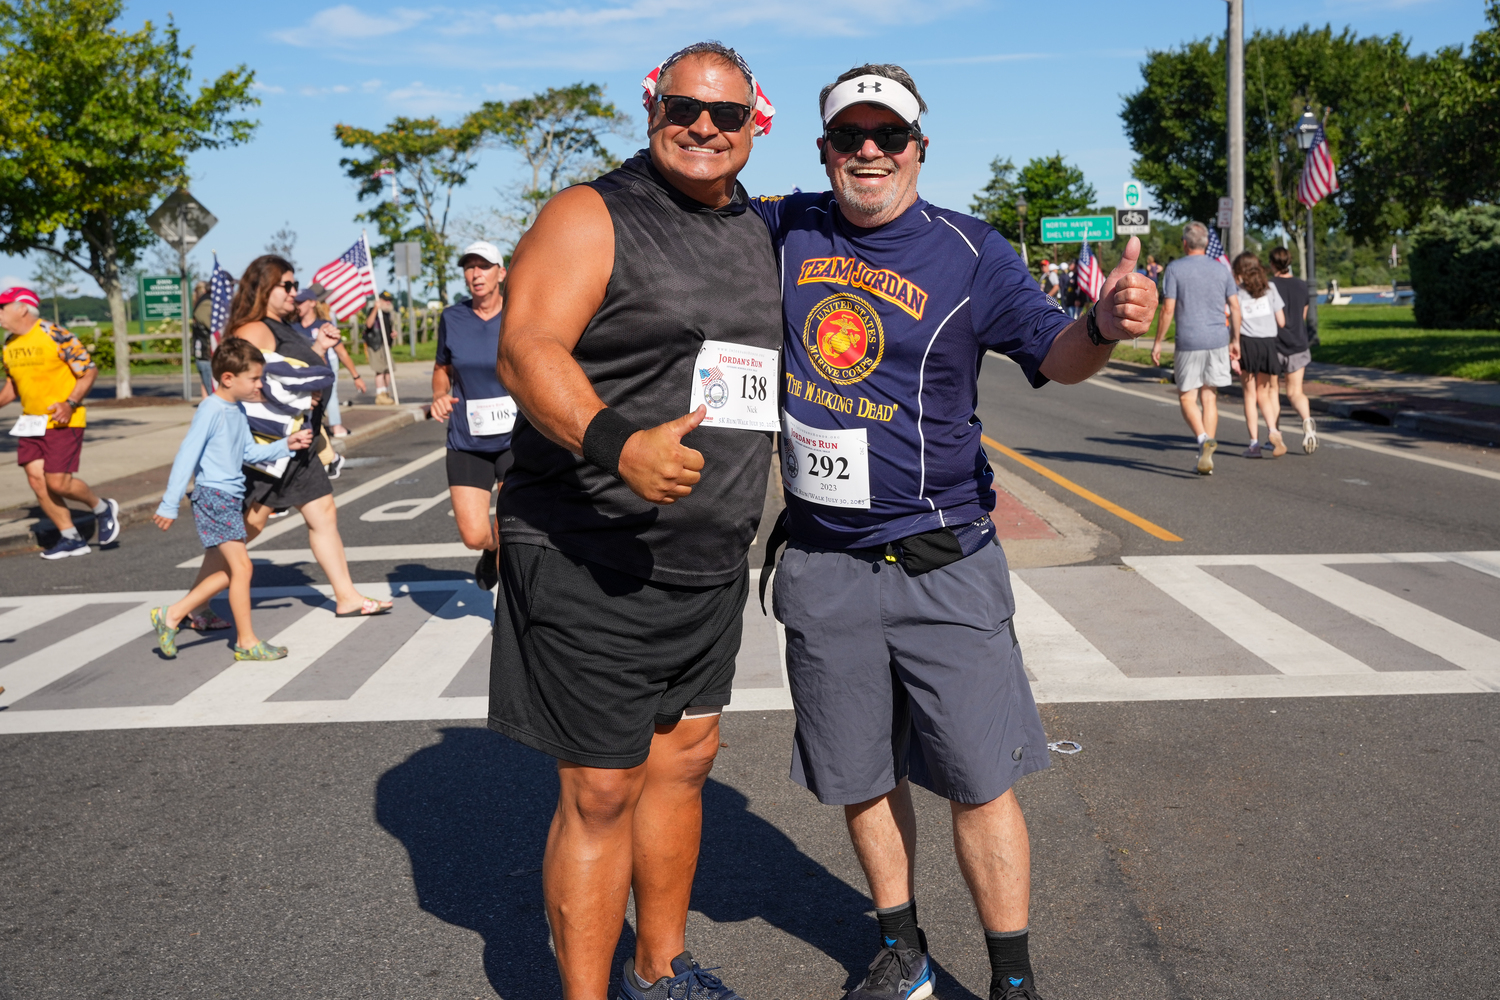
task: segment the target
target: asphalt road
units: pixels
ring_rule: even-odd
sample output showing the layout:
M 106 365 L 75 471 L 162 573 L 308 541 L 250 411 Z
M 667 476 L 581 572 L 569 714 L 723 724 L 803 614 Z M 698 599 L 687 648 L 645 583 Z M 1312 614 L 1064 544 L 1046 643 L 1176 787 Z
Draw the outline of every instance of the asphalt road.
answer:
M 0 737 L 0 999 L 92 997 L 555 998 L 558 989 L 539 903 L 539 861 L 555 783 L 550 761 L 469 723 L 391 722 L 30 733 Z M 1042 707 L 1050 739 L 1077 739 L 1085 749 L 1021 783 L 1034 857 L 1033 951 L 1047 1000 L 1152 995 L 1175 997 L 1492 997 L 1500 911 L 1500 832 L 1496 829 L 1500 719 L 1492 695 L 1068 703 Z M 1180 552 L 1379 552 L 1500 548 L 1496 481 L 1351 446 L 1259 463 L 1234 458 L 1235 426 L 1226 406 L 1219 474 L 1200 479 L 1176 406 L 1096 386 L 1029 390 L 1006 361 L 985 363 L 980 411 L 989 434 L 1074 482 L 1184 538 L 1165 543 L 1004 457 L 1000 461 L 1115 535 L 1119 547 L 1098 559 Z M 708 791 L 703 858 L 695 891 L 689 946 L 750 1000 L 836 997 L 872 956 L 875 923 L 839 816 L 786 779 L 792 714 L 770 711 L 727 714 L 723 750 Z M 361 519 L 381 507 L 388 516 L 444 492 L 441 460 L 406 473 L 340 510 L 345 544 L 372 555 L 353 564 L 355 581 L 455 580 L 472 572 L 469 556 L 432 556 L 457 538 L 442 503 L 406 521 Z M 26 556 L 0 560 L 0 595 L 36 595 L 184 587 L 200 546 L 186 522 L 164 536 L 150 525 L 128 528 L 120 549 L 43 567 Z M 943 803 L 919 793 L 922 839 L 918 898 L 947 1000 L 986 995 L 985 954 L 951 852 Z M 419 425 L 370 443 L 337 485 L 349 490 L 418 461 L 441 445 L 441 427 Z M 1328 422 L 1327 430 L 1410 453 L 1500 470 L 1491 453 Z M 257 587 L 324 582 L 315 566 L 259 567 Z M 305 531 L 294 527 L 260 550 L 305 548 Z M 426 551 L 385 551 L 394 540 Z M 1129 603 L 1127 590 L 1097 600 Z M 1123 387 L 1160 394 L 1148 381 Z
M 1013 363 L 990 355 L 982 367 L 979 413 L 987 435 L 1182 539 L 1169 543 L 1149 534 L 991 449 L 992 462 L 1020 475 L 1118 537 L 1118 548 L 1101 556 L 1200 553 L 1400 552 L 1495 549 L 1500 542 L 1500 480 L 1358 447 L 1353 441 L 1412 456 L 1482 469 L 1500 477 L 1500 450 L 1377 428 L 1351 420 L 1317 418 L 1324 440 L 1313 456 L 1300 453 L 1300 421 L 1293 415 L 1283 423 L 1289 453 L 1276 460 L 1249 460 L 1239 456 L 1249 439 L 1239 399 L 1222 396 L 1215 474 L 1201 477 L 1194 470 L 1197 448 L 1180 413 L 1173 386 L 1111 370 L 1081 386 L 1048 385 L 1033 391 Z

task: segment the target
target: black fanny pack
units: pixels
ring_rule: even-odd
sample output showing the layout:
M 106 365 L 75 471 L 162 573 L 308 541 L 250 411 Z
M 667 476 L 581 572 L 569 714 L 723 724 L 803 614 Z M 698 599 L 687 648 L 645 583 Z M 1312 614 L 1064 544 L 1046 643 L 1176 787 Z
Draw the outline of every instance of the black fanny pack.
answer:
M 971 522 L 954 527 L 942 527 L 889 542 L 882 547 L 852 549 L 848 551 L 883 559 L 886 563 L 902 565 L 909 575 L 916 576 L 947 566 L 978 551 L 996 535 L 995 525 L 986 513 Z M 789 540 L 788 511 L 783 509 L 767 539 L 765 560 L 761 571 L 759 589 L 761 607 L 765 614 L 765 595 L 779 549 Z

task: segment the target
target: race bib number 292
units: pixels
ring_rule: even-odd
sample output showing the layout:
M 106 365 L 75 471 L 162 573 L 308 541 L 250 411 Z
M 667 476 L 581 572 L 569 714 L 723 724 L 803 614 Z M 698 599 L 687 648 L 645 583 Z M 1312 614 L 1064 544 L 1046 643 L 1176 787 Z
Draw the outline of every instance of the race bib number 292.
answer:
M 871 505 L 869 482 L 869 463 L 865 428 L 828 430 L 811 427 L 784 413 L 782 443 L 784 484 L 792 494 L 809 502 L 849 509 L 869 509 Z

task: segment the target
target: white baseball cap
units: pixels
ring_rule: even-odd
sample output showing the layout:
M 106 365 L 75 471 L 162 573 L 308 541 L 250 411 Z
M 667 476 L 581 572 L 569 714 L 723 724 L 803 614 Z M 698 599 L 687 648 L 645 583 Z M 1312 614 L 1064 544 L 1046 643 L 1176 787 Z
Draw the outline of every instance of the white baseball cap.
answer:
M 872 74 L 867 74 L 847 80 L 833 88 L 824 103 L 822 111 L 822 119 L 825 126 L 840 112 L 850 106 L 863 103 L 879 105 L 894 111 L 906 122 L 920 125 L 921 105 L 916 96 L 902 84 L 891 78 Z
M 501 252 L 492 243 L 485 241 L 476 241 L 465 248 L 460 255 L 459 260 L 460 266 L 468 256 L 478 256 L 491 264 L 499 265 L 503 263 Z

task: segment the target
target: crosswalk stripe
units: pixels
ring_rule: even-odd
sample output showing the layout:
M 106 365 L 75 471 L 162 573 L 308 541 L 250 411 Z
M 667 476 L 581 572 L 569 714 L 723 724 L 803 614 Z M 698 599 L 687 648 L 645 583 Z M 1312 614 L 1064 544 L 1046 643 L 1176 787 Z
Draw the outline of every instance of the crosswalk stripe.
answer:
M 176 704 L 184 710 L 212 713 L 237 704 L 262 702 L 274 694 L 335 645 L 350 635 L 368 619 L 340 619 L 333 616 L 334 602 L 330 600 L 318 607 L 311 608 L 297 620 L 268 640 L 271 644 L 288 647 L 288 655 L 278 661 L 238 661 L 200 686 Z
M 1016 606 L 1016 633 L 1027 667 L 1037 679 L 1033 687 L 1036 700 L 1059 700 L 1054 693 L 1071 690 L 1092 690 L 1128 682 L 1128 678 L 1070 623 L 1013 571 L 1011 580 Z
M 1449 560 L 1479 572 L 1495 577 L 1500 578 L 1500 552 L 1463 552 L 1447 554 Z
M 474 586 L 457 588 L 447 603 L 435 614 L 360 687 L 350 700 L 356 703 L 374 703 L 397 706 L 407 701 L 424 701 L 438 698 L 478 645 L 489 638 L 492 625 L 490 595 Z
M 10 704 L 18 701 L 125 643 L 154 633 L 148 617 L 152 608 L 171 601 L 171 594 L 157 595 L 90 628 L 74 633 L 66 633 L 64 619 L 60 621 L 58 642 L 10 664 L 0 671 L 0 683 L 6 688 L 5 697 Z
M 52 596 L 30 599 L 23 603 L 12 599 L 0 600 L 0 606 L 8 606 L 13 609 L 0 615 L 0 639 L 8 638 L 57 618 L 74 609 L 90 603 L 99 603 L 93 595 L 68 595 L 64 596 Z
M 476 560 L 476 552 L 460 542 L 424 544 L 397 544 L 366 546 L 346 546 L 344 550 L 346 562 L 454 559 Z M 297 549 L 259 549 L 251 552 L 252 564 L 286 566 L 315 563 L 316 559 L 310 548 Z M 197 569 L 202 563 L 202 555 L 177 564 L 178 569 Z
M 1342 573 L 1328 565 L 1269 562 L 1261 566 L 1267 571 L 1415 645 L 1468 670 L 1493 671 L 1500 667 L 1500 642 L 1371 585 Z
M 1282 673 L 1292 675 L 1343 674 L 1370 672 L 1372 668 L 1259 604 L 1245 594 L 1194 565 L 1127 560 L 1138 574 L 1221 631 L 1231 639 Z

